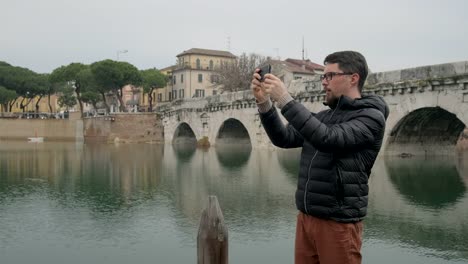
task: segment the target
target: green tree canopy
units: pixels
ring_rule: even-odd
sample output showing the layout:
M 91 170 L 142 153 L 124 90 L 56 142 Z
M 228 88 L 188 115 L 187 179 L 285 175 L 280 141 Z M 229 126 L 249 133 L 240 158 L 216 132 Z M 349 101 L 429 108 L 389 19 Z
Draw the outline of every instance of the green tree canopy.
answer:
M 13 66 L 8 63 L 3 61 L 0 61 L 0 67 L 4 67 L 5 66 L 10 67 Z
M 82 101 L 89 104 L 93 105 L 94 109 L 98 110 L 97 109 L 97 103 L 101 102 L 102 101 L 102 97 L 101 96 L 98 92 L 92 91 L 86 91 L 82 93 Z
M 74 87 L 74 91 L 79 104 L 81 115 L 83 115 L 83 106 L 81 96 L 81 94 L 84 88 L 82 83 L 90 82 L 85 79 L 91 76 L 82 73 L 87 70 L 90 66 L 79 63 L 72 63 L 66 66 L 62 66 L 54 70 L 50 76 L 50 79 L 52 83 L 64 85 L 71 83 Z
M 9 109 L 8 107 L 8 103 L 13 100 L 14 100 L 18 97 L 15 91 L 13 90 L 9 90 L 6 88 L 2 86 L 0 86 L 0 103 L 3 107 L 5 109 Z
M 40 111 L 39 110 L 39 104 L 42 98 L 50 93 L 51 86 L 49 82 L 49 74 L 36 74 L 33 79 L 33 83 L 31 87 L 32 93 L 37 97 L 36 106 L 35 104 L 36 112 Z
M 9 66 L 0 66 L 0 84 L 8 89 L 16 91 L 19 96 L 26 97 L 27 93 L 32 95 L 34 88 L 35 82 L 35 78 L 37 78 L 38 74 L 28 69 L 19 67 Z
M 74 94 L 74 88 L 71 86 L 67 86 L 69 87 L 63 87 L 60 92 L 62 93 L 58 99 L 58 103 L 60 107 L 66 107 L 67 109 L 72 107 L 76 105 L 76 98 Z
M 123 87 L 126 85 L 131 85 L 138 86 L 142 83 L 142 78 L 140 73 L 136 67 L 126 62 L 122 62 L 110 60 L 104 60 L 102 61 L 96 62 L 91 65 L 91 71 L 93 75 L 97 85 L 100 89 L 104 91 L 106 90 L 116 95 L 120 103 L 120 110 L 125 112 L 125 107 L 122 96 L 123 94 Z
M 20 107 L 24 110 L 25 107 L 31 102 L 34 97 L 39 96 L 39 101 L 46 92 L 48 84 L 48 79 L 46 75 L 38 74 L 28 69 L 19 67 L 12 66 L 6 63 L 0 63 L 0 85 L 4 86 L 6 89 L 15 91 L 17 95 L 23 97 L 20 103 Z M 11 112 L 11 109 L 16 100 L 10 100 L 10 105 L 9 109 Z
M 149 101 L 149 105 L 150 112 L 153 108 L 153 90 L 157 88 L 162 88 L 166 85 L 167 81 L 167 77 L 158 70 L 154 69 L 146 69 L 148 70 L 143 70 L 141 71 L 142 81 L 143 90 L 145 94 L 148 94 Z

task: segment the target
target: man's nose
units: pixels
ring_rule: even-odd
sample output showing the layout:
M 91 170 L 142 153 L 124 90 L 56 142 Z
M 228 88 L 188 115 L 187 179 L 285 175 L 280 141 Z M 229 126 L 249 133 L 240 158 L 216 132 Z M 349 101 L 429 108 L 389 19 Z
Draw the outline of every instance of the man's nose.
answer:
M 323 89 L 326 89 L 327 84 L 328 86 L 328 81 L 325 79 L 324 78 L 321 82 Z

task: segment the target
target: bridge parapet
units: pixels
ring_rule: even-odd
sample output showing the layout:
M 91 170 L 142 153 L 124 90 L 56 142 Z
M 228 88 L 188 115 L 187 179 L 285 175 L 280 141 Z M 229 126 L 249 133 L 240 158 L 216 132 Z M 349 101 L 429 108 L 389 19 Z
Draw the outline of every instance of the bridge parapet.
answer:
M 464 74 L 462 75 L 452 76 L 432 78 L 416 80 L 411 80 L 399 81 L 391 83 L 387 82 L 383 82 L 364 86 L 364 93 L 371 94 L 376 94 L 384 96 L 390 95 L 410 93 L 409 94 L 416 92 L 422 93 L 426 91 L 437 91 L 450 89 L 451 90 L 468 90 L 468 74 Z
M 423 80 L 443 78 L 464 75 L 468 74 L 468 61 L 464 61 L 462 62 L 458 62 L 442 64 L 426 66 L 398 70 L 385 72 L 381 72 L 370 74 L 367 80 L 367 82 L 370 86 L 379 83 L 390 83 L 413 80 Z
M 437 90 L 439 88 L 448 89 L 460 89 L 464 90 L 468 88 L 468 61 L 459 62 L 435 65 L 385 72 L 374 73 L 369 75 L 364 89 L 366 92 L 375 93 L 383 95 L 389 94 L 393 95 L 397 93 L 402 94 L 416 91 L 420 92 Z
M 452 63 L 370 74 L 364 87 L 364 94 L 375 94 L 383 96 L 390 108 L 390 115 L 387 120 L 384 149 L 389 142 L 394 146 L 395 153 L 404 147 L 423 146 L 426 153 L 430 151 L 444 147 L 449 151 L 459 135 L 468 122 L 468 62 Z M 227 93 L 201 98 L 179 99 L 165 105 L 159 106 L 157 110 L 162 116 L 166 134 L 166 141 L 170 142 L 177 128 L 184 123 L 193 130 L 193 133 L 197 139 L 207 135 L 211 143 L 219 136 L 218 131 L 228 131 L 239 124 L 246 128 L 253 146 L 266 145 L 270 141 L 261 126 L 253 93 L 249 90 L 231 93 Z M 288 91 L 295 100 L 302 103 L 314 113 L 325 109 L 323 103 L 325 96 L 319 76 L 309 79 L 303 79 L 295 80 L 287 84 Z M 231 123 L 225 123 L 229 118 Z
M 251 91 L 241 91 L 237 92 L 229 93 L 200 98 L 180 99 L 172 102 L 158 107 L 156 111 L 162 114 L 164 117 L 173 115 L 175 113 L 183 111 L 194 112 L 212 112 L 222 110 L 230 110 L 246 108 L 256 107 L 255 99 Z
M 468 90 L 468 61 L 459 62 L 428 66 L 385 72 L 374 73 L 370 74 L 364 87 L 364 93 L 371 94 L 377 94 L 383 96 L 410 93 L 451 89 Z M 156 111 L 166 115 L 171 115 L 175 112 L 186 111 L 197 111 L 201 112 L 206 111 L 210 112 L 222 110 L 240 109 L 250 107 L 255 107 L 255 98 L 250 90 L 227 93 L 201 98 L 179 99 L 167 104 L 158 107 Z M 300 102 L 323 102 L 325 94 L 322 88 L 321 83 L 318 76 L 307 80 L 294 80 L 289 84 L 288 89 L 294 99 Z

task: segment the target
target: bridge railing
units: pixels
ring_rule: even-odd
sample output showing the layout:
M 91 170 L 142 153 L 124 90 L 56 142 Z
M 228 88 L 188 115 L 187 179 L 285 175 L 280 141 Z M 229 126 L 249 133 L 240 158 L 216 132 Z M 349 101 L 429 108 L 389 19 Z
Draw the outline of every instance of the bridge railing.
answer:
M 468 89 L 468 62 L 457 62 L 438 65 L 427 66 L 386 72 L 371 73 L 368 77 L 363 89 L 363 93 L 370 94 L 376 94 L 384 96 L 391 95 L 419 92 L 419 93 L 436 91 L 440 89 L 460 89 L 464 90 Z M 208 112 L 222 110 L 240 109 L 246 106 L 255 107 L 255 100 L 250 90 L 245 90 L 236 92 L 219 94 L 202 98 L 194 98 L 178 99 L 161 106 L 155 110 L 161 113 L 165 116 L 171 116 L 177 111 L 189 111 Z M 295 99 L 300 102 L 323 102 L 325 95 L 320 80 L 316 77 L 309 79 L 304 79 L 293 80 L 288 86 L 288 90 Z

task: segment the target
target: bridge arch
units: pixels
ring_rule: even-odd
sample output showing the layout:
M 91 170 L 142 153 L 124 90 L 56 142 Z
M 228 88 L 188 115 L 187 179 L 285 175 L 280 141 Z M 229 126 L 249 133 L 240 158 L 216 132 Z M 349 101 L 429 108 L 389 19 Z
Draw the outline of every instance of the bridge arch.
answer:
M 468 149 L 467 129 L 468 121 L 468 62 L 459 62 L 370 74 L 363 93 L 382 95 L 391 110 L 387 120 L 385 133 L 381 152 L 386 152 L 385 155 L 396 155 L 406 152 L 414 155 L 427 154 L 456 154 L 455 149 Z M 157 110 L 161 112 L 163 118 L 164 136 L 166 142 L 179 142 L 186 139 L 194 143 L 194 139 L 209 143 L 213 146 L 231 142 L 236 144 L 245 143 L 257 147 L 273 147 L 261 123 L 253 94 L 249 91 L 240 91 L 199 98 L 177 100 L 172 103 L 158 106 Z M 288 88 L 293 98 L 304 105 L 313 112 L 318 112 L 325 109 L 322 103 L 324 94 L 322 89 L 310 89 L 311 85 L 315 87 L 321 87 L 318 79 L 305 82 L 301 80 L 293 83 Z M 191 129 L 194 135 L 182 133 L 187 126 Z M 459 133 L 464 126 L 464 134 Z
M 194 132 L 188 123 L 184 122 L 181 122 L 177 127 L 174 133 L 172 143 L 174 145 L 192 145 L 196 146 L 197 142 L 197 140 L 196 136 Z
M 409 113 L 398 121 L 389 133 L 387 141 L 387 151 L 398 151 L 402 153 L 433 155 L 455 153 L 455 148 L 460 135 L 464 131 L 465 125 L 456 115 L 440 107 L 424 107 L 415 110 Z
M 252 147 L 251 138 L 247 129 L 242 122 L 237 119 L 233 118 L 229 118 L 222 123 L 220 127 L 216 136 L 215 143 L 218 146 L 233 146 Z

